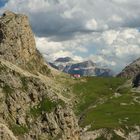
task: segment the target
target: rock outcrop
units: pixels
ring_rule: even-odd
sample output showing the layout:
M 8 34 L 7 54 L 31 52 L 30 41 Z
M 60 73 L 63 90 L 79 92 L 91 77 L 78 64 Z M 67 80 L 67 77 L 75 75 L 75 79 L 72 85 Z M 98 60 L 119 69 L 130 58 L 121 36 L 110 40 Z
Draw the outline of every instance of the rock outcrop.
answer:
M 118 74 L 118 77 L 133 78 L 136 77 L 140 72 L 140 58 L 136 60 L 129 65 L 124 68 L 121 73 Z
M 140 58 L 139 58 L 133 62 L 129 65 L 124 68 L 121 73 L 117 75 L 118 77 L 122 77 L 131 79 L 132 81 L 132 86 L 135 88 L 139 88 L 140 86 Z
M 36 51 L 34 38 L 27 17 L 23 15 L 17 14 L 7 11 L 3 15 L 0 19 L 0 139 L 5 140 L 42 140 L 46 139 L 69 140 L 79 140 L 79 129 L 77 120 L 75 115 L 72 110 L 66 102 L 61 94 L 61 87 L 57 89 L 52 77 L 50 73 L 51 73 L 43 58 L 37 50 Z
M 136 87 L 140 87 L 140 74 L 137 74 L 133 80 L 133 86 Z
M 14 135 L 12 131 L 5 125 L 4 124 L 0 124 L 0 139 L 3 140 L 17 140 L 17 139 Z
M 0 58 L 12 62 L 12 63 L 17 65 L 34 73 L 38 71 L 45 74 L 49 74 L 49 72 L 50 72 L 41 55 L 37 50 L 35 45 L 35 41 L 34 36 L 31 29 L 28 19 L 28 17 L 24 15 L 16 14 L 12 12 L 8 11 L 6 11 L 2 16 L 0 19 Z
M 85 131 L 81 137 L 81 140 L 94 140 L 98 139 L 103 140 L 139 140 L 140 136 L 140 127 L 138 126 L 133 126 L 135 127 L 131 127 L 129 131 L 129 129 L 127 129 L 127 133 L 123 128 L 111 130 L 112 129 L 106 129 L 106 128 L 93 131 L 86 132 Z

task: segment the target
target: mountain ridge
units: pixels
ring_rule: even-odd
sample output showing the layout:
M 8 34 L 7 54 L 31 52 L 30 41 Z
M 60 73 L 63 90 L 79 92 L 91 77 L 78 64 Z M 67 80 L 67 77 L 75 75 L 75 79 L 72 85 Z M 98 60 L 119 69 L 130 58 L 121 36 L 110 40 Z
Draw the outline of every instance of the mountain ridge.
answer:
M 92 62 L 94 61 L 88 60 L 81 62 L 77 62 L 73 60 L 71 60 L 73 59 L 69 57 L 65 57 L 63 58 L 58 58 L 57 61 L 52 62 L 54 63 L 50 63 L 50 65 L 56 69 L 57 69 L 63 72 L 70 74 L 80 74 L 82 76 L 113 76 L 113 72 L 108 68 L 105 68 L 97 66 L 96 63 Z M 62 61 L 58 61 L 59 60 L 63 60 L 61 59 L 65 60 L 65 58 L 69 58 L 68 61 L 64 62 L 66 61 L 60 62 Z

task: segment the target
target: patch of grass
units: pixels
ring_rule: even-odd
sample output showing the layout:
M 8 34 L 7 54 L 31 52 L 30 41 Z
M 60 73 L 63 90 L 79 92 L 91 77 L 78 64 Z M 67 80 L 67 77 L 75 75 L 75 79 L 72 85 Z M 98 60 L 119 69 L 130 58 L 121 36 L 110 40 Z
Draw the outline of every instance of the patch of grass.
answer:
M 64 106 L 64 102 L 59 100 L 60 101 L 56 102 L 52 101 L 47 98 L 46 98 L 44 99 L 36 106 L 30 109 L 30 113 L 35 117 L 37 117 L 43 112 L 49 112 L 49 113 L 53 111 L 59 103 L 60 105 Z
M 27 82 L 26 77 L 21 77 L 22 87 L 23 90 L 27 91 L 28 89 L 28 80 Z
M 40 104 L 40 110 L 46 112 L 50 112 L 58 105 L 54 102 L 53 102 L 46 98 L 46 99 L 43 100 Z
M 107 140 L 107 139 L 103 137 L 105 136 L 99 136 L 101 137 L 96 138 L 96 140 Z
M 91 124 L 92 126 L 91 130 L 92 129 L 107 128 L 118 128 L 127 125 L 127 126 L 131 126 L 136 124 L 140 125 L 140 118 L 139 120 L 140 112 L 140 105 L 138 104 L 131 104 L 132 100 L 132 98 L 130 94 L 126 94 L 118 98 L 111 99 L 106 102 L 102 104 L 97 106 L 96 108 L 92 108 L 88 110 L 84 116 L 83 120 L 80 123 L 80 125 L 84 127 L 85 126 Z M 125 103 L 125 105 L 121 105 L 121 103 Z
M 7 95 L 13 93 L 14 91 L 15 90 L 11 88 L 8 84 L 4 84 L 3 88 L 3 92 L 7 94 Z
M 6 71 L 6 67 L 0 63 L 0 72 L 3 73 L 1 72 Z
M 115 90 L 127 80 L 122 78 L 118 78 L 108 77 L 109 78 L 101 77 L 89 77 L 84 79 L 87 82 L 80 82 L 76 84 L 73 85 L 73 91 L 77 96 L 80 100 L 78 104 L 77 103 L 76 111 L 79 116 L 84 110 L 85 110 L 89 107 L 97 103 L 99 99 L 103 98 L 107 98 L 111 96 L 112 96 L 113 93 L 117 91 Z
M 48 67 L 47 65 L 43 65 L 40 69 L 39 72 L 43 74 L 48 75 L 52 72 L 51 71 Z
M 65 107 L 65 102 L 64 101 L 59 99 L 57 102 L 57 105 L 62 105 L 60 106 Z
M 33 57 L 26 65 L 26 69 L 30 72 L 35 73 L 33 74 L 37 74 L 37 72 L 39 72 L 45 75 L 50 75 L 51 73 L 51 71 L 46 64 L 45 66 L 43 60 L 42 56 L 39 51 L 37 51 L 36 56 L 37 57 Z
M 118 89 L 117 92 L 121 94 L 125 94 L 123 93 L 127 94 L 125 93 L 131 93 L 131 88 L 129 87 L 122 87 Z
M 41 113 L 41 111 L 39 107 L 37 106 L 33 107 L 30 109 L 30 114 L 35 117 L 38 117 Z
M 91 123 L 92 122 L 93 122 L 92 124 L 92 128 L 90 129 L 94 130 L 92 129 L 107 128 L 117 128 L 123 126 L 121 125 L 126 125 L 130 124 L 130 126 L 136 124 L 134 123 L 138 123 L 139 121 L 138 119 L 134 121 L 131 119 L 136 117 L 134 116 L 136 115 L 140 115 L 136 113 L 135 112 L 132 116 L 131 114 L 131 118 L 129 117 L 130 119 L 128 120 L 132 122 L 130 123 L 131 122 L 126 122 L 124 121 L 126 117 L 130 116 L 129 115 L 129 112 L 130 110 L 123 112 L 119 110 L 120 112 L 121 113 L 110 112 L 113 110 L 109 110 L 109 113 L 113 116 L 107 116 L 108 111 L 107 113 L 105 112 L 101 113 L 99 112 L 103 110 L 98 111 L 100 110 L 95 110 L 94 112 L 92 111 L 88 112 L 88 113 L 83 121 L 82 123 L 81 121 L 81 126 L 83 126 L 83 127 Z M 120 125 L 119 120 L 119 118 L 122 121 Z M 125 109 L 124 107 L 123 109 Z
M 56 137 L 49 136 L 48 140 L 58 140 L 62 138 L 62 132 L 58 133 Z
M 125 140 L 125 138 L 123 138 L 118 135 L 114 134 L 112 138 L 112 140 Z
M 131 88 L 127 87 L 123 87 L 122 85 L 124 85 L 126 81 L 126 79 L 122 78 L 117 78 L 109 77 L 111 78 L 95 77 L 88 77 L 90 78 L 85 78 L 83 81 L 85 82 L 78 82 L 77 84 L 73 85 L 73 90 L 79 101 L 74 107 L 76 113 L 79 117 L 80 118 L 79 123 L 81 127 L 84 127 L 88 125 L 91 125 L 91 130 L 103 128 L 107 128 L 111 129 L 118 128 L 125 126 L 132 126 L 136 124 L 140 125 L 140 118 L 139 120 L 140 112 L 140 104 L 137 103 L 133 101 L 133 96 L 135 95 L 131 92 Z M 118 97 L 113 97 L 115 92 L 118 92 L 122 95 Z M 120 87 L 122 88 L 117 88 Z
M 12 124 L 10 128 L 11 128 L 12 132 L 16 135 L 22 135 L 29 132 L 29 129 L 25 126 L 18 125 L 16 124 Z

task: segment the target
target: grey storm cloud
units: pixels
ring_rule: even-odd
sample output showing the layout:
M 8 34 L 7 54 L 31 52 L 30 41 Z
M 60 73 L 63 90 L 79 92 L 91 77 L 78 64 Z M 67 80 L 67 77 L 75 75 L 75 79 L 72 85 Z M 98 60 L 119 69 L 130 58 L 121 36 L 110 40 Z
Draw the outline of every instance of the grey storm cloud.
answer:
M 47 16 L 46 17 L 46 13 L 42 13 L 32 14 L 31 19 L 32 26 L 34 31 L 35 31 L 36 35 L 40 37 L 44 36 L 49 37 L 53 36 L 57 37 L 56 36 L 64 38 L 65 37 L 70 37 L 74 35 L 74 33 L 80 32 L 81 33 L 90 32 L 84 26 L 84 22 L 82 21 L 79 23 L 77 19 L 73 18 L 71 19 L 67 19 L 61 16 L 57 13 L 48 12 Z M 37 19 L 35 18 L 38 17 Z

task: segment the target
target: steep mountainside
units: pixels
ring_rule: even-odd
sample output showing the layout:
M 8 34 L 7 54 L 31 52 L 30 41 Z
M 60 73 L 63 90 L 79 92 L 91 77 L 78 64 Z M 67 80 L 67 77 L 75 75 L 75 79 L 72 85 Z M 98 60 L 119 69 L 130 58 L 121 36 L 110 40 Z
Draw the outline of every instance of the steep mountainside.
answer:
M 140 58 L 136 60 L 129 65 L 125 67 L 127 68 L 123 68 L 125 69 L 119 74 L 118 73 L 118 77 L 124 77 L 133 79 L 133 81 L 132 82 L 134 87 L 139 87 L 140 85 Z
M 0 19 L 0 58 L 11 62 L 27 70 L 36 73 L 34 72 L 38 71 L 44 74 L 50 73 L 48 68 L 47 65 L 45 65 L 43 58 L 40 53 L 36 50 L 35 44 L 35 40 L 29 24 L 27 16 L 23 15 L 15 14 L 9 11 L 6 11 Z
M 118 74 L 118 77 L 124 77 L 129 78 L 133 78 L 138 74 L 140 73 L 140 58 L 136 60 L 129 65 L 124 68 L 120 74 Z
M 66 73 L 73 74 L 80 74 L 82 76 L 112 76 L 113 74 L 113 72 L 109 69 L 100 67 L 99 68 L 96 64 L 89 60 L 89 61 L 80 62 L 80 63 L 77 62 L 72 60 L 71 58 L 68 57 L 64 58 L 58 58 L 54 63 L 50 63 L 51 66 L 57 69 Z
M 49 139 L 54 140 L 54 139 L 71 140 L 79 140 L 79 129 L 75 115 L 70 107 L 68 99 L 64 97 L 61 93 L 65 92 L 59 83 L 55 83 L 53 79 L 53 73 L 48 67 L 42 57 L 36 49 L 35 44 L 34 38 L 26 16 L 17 14 L 7 11 L 3 15 L 0 19 L 0 139 L 5 140 L 45 140 Z

